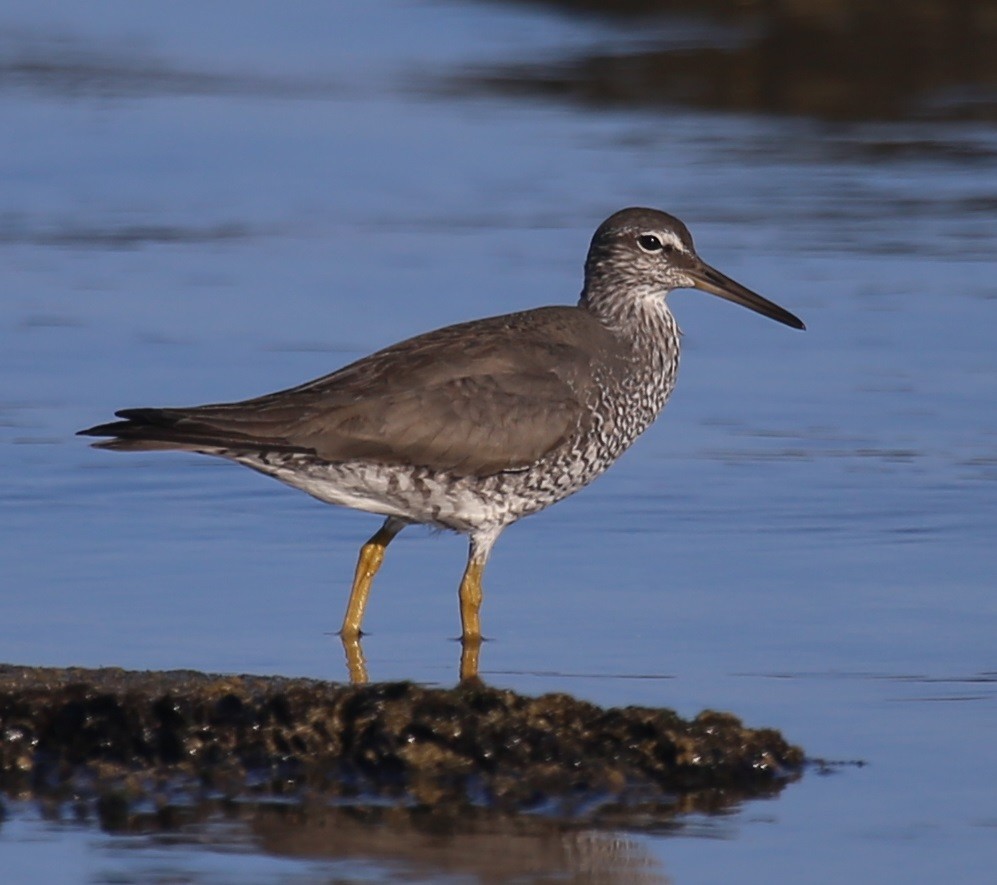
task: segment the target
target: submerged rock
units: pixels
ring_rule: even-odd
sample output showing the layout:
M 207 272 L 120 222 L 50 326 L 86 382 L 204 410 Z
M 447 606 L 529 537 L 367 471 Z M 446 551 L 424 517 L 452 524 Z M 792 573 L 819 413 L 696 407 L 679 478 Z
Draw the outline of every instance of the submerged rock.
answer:
M 106 827 L 123 827 L 137 808 L 156 809 L 205 800 L 320 800 L 362 804 L 371 800 L 427 809 L 481 808 L 513 813 L 529 810 L 567 818 L 614 815 L 625 809 L 716 810 L 748 797 L 771 794 L 798 775 L 805 756 L 774 730 L 747 728 L 733 715 L 708 711 L 686 721 L 670 710 L 635 707 L 604 709 L 561 693 L 532 698 L 478 684 L 442 690 L 404 682 L 354 686 L 303 679 L 249 676 L 217 676 L 187 671 L 145 672 L 0 666 L 0 779 L 9 796 L 91 800 Z

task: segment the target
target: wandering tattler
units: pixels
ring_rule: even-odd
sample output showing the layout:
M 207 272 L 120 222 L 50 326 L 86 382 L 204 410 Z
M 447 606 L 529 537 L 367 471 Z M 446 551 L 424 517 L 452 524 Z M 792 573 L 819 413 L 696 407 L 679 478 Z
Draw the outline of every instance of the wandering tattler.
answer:
M 362 546 L 341 631 L 344 641 L 358 639 L 369 591 L 389 542 L 408 524 L 423 523 L 470 535 L 469 559 L 458 591 L 464 643 L 480 643 L 481 575 L 494 542 L 505 527 L 578 491 L 604 472 L 656 418 L 673 390 L 679 361 L 679 330 L 664 298 L 672 289 L 690 287 L 714 294 L 799 330 L 805 325 L 794 315 L 713 269 L 697 256 L 688 228 L 674 216 L 646 208 L 627 208 L 609 217 L 595 232 L 586 261 L 584 286 L 577 306 L 551 306 L 449 326 L 403 341 L 301 386 L 239 402 L 176 408 L 136 408 L 116 412 L 122 420 L 82 430 L 83 435 L 113 438 L 95 445 L 114 450 L 183 450 L 218 456 L 243 464 L 327 502 L 383 515 L 384 525 Z

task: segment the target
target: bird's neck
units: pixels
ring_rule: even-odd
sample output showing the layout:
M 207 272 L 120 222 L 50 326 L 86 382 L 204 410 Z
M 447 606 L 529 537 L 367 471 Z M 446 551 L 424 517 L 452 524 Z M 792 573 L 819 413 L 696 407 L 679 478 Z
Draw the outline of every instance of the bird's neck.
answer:
M 632 286 L 624 299 L 588 286 L 580 298 L 579 307 L 589 312 L 612 333 L 622 346 L 613 354 L 614 370 L 607 375 L 605 381 L 619 430 L 610 454 L 614 459 L 637 438 L 656 418 L 670 397 L 675 384 L 679 363 L 680 335 L 679 330 L 660 290 L 643 292 Z
M 621 298 L 619 292 L 605 291 L 599 286 L 588 284 L 579 299 L 579 307 L 589 312 L 620 339 L 630 344 L 635 350 L 649 355 L 655 353 L 670 358 L 673 353 L 677 355 L 679 344 L 679 328 L 667 305 L 660 288 L 639 285 L 629 287 L 626 297 Z

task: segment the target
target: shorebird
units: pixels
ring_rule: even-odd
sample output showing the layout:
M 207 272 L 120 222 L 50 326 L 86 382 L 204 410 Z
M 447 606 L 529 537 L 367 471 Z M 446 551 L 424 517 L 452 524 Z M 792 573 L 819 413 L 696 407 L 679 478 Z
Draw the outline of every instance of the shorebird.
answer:
M 225 458 L 280 480 L 323 501 L 381 515 L 385 522 L 361 548 L 341 632 L 344 641 L 358 639 L 371 585 L 389 543 L 405 526 L 419 522 L 469 535 L 469 555 L 458 593 L 464 643 L 481 643 L 482 574 L 493 545 L 505 527 L 582 489 L 609 467 L 658 416 L 672 392 L 679 364 L 680 332 L 664 297 L 675 288 L 694 288 L 716 295 L 796 329 L 806 328 L 796 316 L 717 271 L 698 257 L 686 226 L 670 214 L 647 208 L 626 208 L 610 216 L 595 230 L 585 263 L 584 286 L 576 306 L 548 306 L 449 326 L 405 340 L 300 386 L 243 401 L 187 407 L 125 409 L 115 413 L 121 420 L 80 431 L 82 435 L 111 438 L 95 446 L 120 451 L 183 450 Z

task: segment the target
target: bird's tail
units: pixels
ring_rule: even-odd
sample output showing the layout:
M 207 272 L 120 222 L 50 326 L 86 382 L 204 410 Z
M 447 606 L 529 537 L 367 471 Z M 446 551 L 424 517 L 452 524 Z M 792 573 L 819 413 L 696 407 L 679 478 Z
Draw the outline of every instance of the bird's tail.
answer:
M 179 450 L 212 453 L 258 447 L 261 443 L 248 434 L 213 424 L 198 413 L 197 409 L 151 408 L 122 409 L 114 414 L 123 420 L 102 424 L 79 431 L 76 435 L 109 438 L 93 444 L 95 448 L 123 451 Z M 265 445 L 269 449 L 294 448 L 278 440 L 268 440 Z

